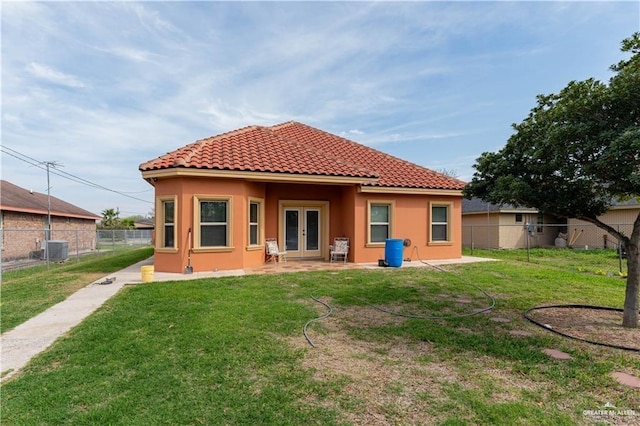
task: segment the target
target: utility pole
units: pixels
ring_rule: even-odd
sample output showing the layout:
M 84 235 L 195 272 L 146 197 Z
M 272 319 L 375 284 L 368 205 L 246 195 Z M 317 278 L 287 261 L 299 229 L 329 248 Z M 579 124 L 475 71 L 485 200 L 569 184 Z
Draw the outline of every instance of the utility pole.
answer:
M 47 173 L 47 225 L 45 231 L 45 249 L 47 268 L 48 270 L 50 267 L 50 263 L 49 242 L 51 234 L 52 227 L 51 226 L 51 201 L 50 188 L 51 190 L 50 181 L 50 169 L 51 167 L 55 168 L 60 165 L 54 161 L 48 161 L 43 163 L 46 167 Z

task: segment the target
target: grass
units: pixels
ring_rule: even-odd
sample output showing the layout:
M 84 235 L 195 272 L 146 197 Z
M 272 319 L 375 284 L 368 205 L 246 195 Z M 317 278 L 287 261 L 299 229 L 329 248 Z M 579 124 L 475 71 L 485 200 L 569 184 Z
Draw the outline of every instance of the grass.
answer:
M 379 424 L 510 425 L 523 424 L 550 425 L 591 424 L 593 419 L 583 416 L 583 410 L 600 410 L 608 401 L 620 409 L 640 411 L 640 397 L 636 390 L 618 385 L 608 374 L 614 370 L 640 375 L 640 357 L 632 353 L 582 344 L 532 327 L 520 317 L 524 309 L 544 303 L 597 303 L 620 307 L 624 294 L 624 280 L 577 270 L 577 265 L 597 265 L 596 256 L 583 252 L 536 263 L 505 257 L 503 261 L 450 266 L 452 274 L 421 268 L 340 271 L 262 275 L 145 284 L 126 288 L 2 387 L 2 424 L 127 424 L 261 424 L 286 425 Z M 371 308 L 371 303 L 393 311 L 426 316 L 462 314 L 490 302 L 472 283 L 481 287 L 498 299 L 493 313 L 445 320 L 419 320 L 388 315 Z M 302 326 L 325 311 L 309 297 L 312 293 L 334 306 L 334 315 L 309 327 L 317 349 L 307 345 L 302 336 Z M 559 348 L 574 357 L 568 361 L 553 360 L 540 351 L 544 348 Z M 508 330 L 525 328 L 533 332 L 529 337 L 513 337 Z M 491 321 L 493 315 L 508 318 L 508 324 Z M 609 260 L 608 254 L 600 252 L 602 269 Z
M 571 249 L 555 249 L 533 248 L 528 251 L 524 249 L 512 250 L 483 250 L 476 249 L 472 251 L 469 249 L 464 249 L 463 255 L 469 255 L 520 262 L 524 262 L 558 268 L 564 270 L 569 270 L 600 275 L 612 275 L 619 276 L 621 271 L 625 275 L 627 271 L 626 264 L 626 259 L 620 259 L 616 250 L 608 249 L 577 250 Z
M 153 255 L 153 248 L 147 247 L 125 251 L 121 251 L 110 254 L 93 255 L 81 258 L 79 261 L 71 260 L 66 263 L 51 263 L 49 271 L 45 265 L 16 270 L 3 273 L 0 289 L 1 294 L 0 305 L 1 318 L 0 331 L 3 333 L 60 302 L 79 289 L 109 273 L 119 270 Z

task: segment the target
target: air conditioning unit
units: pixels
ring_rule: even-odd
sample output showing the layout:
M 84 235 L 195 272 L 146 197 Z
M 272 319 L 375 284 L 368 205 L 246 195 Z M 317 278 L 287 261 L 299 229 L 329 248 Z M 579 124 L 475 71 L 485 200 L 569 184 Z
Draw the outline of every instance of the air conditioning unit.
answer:
M 48 240 L 47 243 L 46 249 L 48 252 L 48 257 L 50 261 L 64 261 L 68 259 L 68 241 L 60 240 Z

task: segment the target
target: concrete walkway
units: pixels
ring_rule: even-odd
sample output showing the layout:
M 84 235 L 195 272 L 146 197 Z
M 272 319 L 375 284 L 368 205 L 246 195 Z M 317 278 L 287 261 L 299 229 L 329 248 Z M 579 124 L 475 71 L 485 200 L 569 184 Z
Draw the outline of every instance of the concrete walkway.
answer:
M 77 291 L 66 299 L 0 336 L 0 370 L 2 374 L 1 382 L 15 375 L 21 369 L 35 356 L 49 347 L 59 338 L 85 319 L 119 291 L 124 285 L 142 283 L 141 266 L 153 265 L 153 257 L 102 278 Z M 315 262 L 292 261 L 276 265 L 270 264 L 255 269 L 206 272 L 196 272 L 189 274 L 155 272 L 152 281 L 188 280 L 213 277 L 238 276 L 249 274 L 294 272 L 324 269 L 336 270 L 345 269 L 367 269 L 380 268 L 377 264 L 366 264 Z M 439 265 L 485 261 L 492 259 L 470 257 L 463 257 L 459 259 L 429 262 L 434 265 Z M 418 261 L 403 262 L 402 267 L 429 267 Z M 107 279 L 114 279 L 112 283 L 106 284 Z

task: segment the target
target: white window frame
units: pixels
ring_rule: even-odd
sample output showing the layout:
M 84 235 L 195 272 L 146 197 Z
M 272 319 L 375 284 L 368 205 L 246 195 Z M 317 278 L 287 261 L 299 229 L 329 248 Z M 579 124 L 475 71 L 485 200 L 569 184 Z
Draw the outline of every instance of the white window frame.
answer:
M 194 226 L 193 233 L 194 241 L 193 252 L 205 252 L 230 251 L 234 249 L 232 238 L 233 233 L 232 196 L 198 195 L 194 195 L 194 206 L 193 210 L 194 214 Z M 202 202 L 226 202 L 226 222 L 224 222 L 224 226 L 226 226 L 226 246 L 201 246 L 201 228 L 202 224 L 200 220 L 200 208 Z M 218 225 L 211 225 L 214 226 L 223 226 L 221 221 Z
M 372 234 L 371 230 L 374 225 L 388 225 L 388 233 L 387 238 L 392 238 L 394 234 L 395 200 L 367 200 L 367 215 L 366 219 L 367 227 L 367 241 L 366 246 L 372 246 L 377 247 L 385 245 L 386 241 L 371 241 Z M 372 206 L 388 206 L 388 222 L 372 222 L 371 217 Z
M 536 223 L 536 232 L 539 233 L 543 233 L 544 231 L 544 214 L 540 212 L 538 214 L 537 212 Z
M 160 212 L 160 214 L 156 214 L 156 227 L 157 231 L 156 240 L 156 250 L 160 252 L 176 252 L 178 248 L 177 246 L 178 238 L 177 240 L 178 219 L 178 203 L 177 196 L 161 196 L 156 199 L 156 212 Z M 172 202 L 174 206 L 173 211 L 173 246 L 165 246 L 166 228 L 171 223 L 166 221 L 165 214 L 165 203 Z
M 253 197 L 248 197 L 247 224 L 247 249 L 262 249 L 264 245 L 264 199 Z M 255 204 L 258 206 L 257 222 L 251 222 L 251 206 Z M 252 244 L 251 240 L 251 227 L 257 227 L 257 242 Z
M 430 245 L 448 245 L 452 243 L 452 234 L 453 226 L 452 219 L 453 203 L 443 202 L 429 202 L 429 238 L 428 240 Z M 433 212 L 434 208 L 440 208 L 444 206 L 447 210 L 447 218 L 446 222 L 434 222 L 433 217 Z M 446 236 L 445 240 L 433 240 L 433 229 L 434 225 L 439 226 L 446 225 Z

